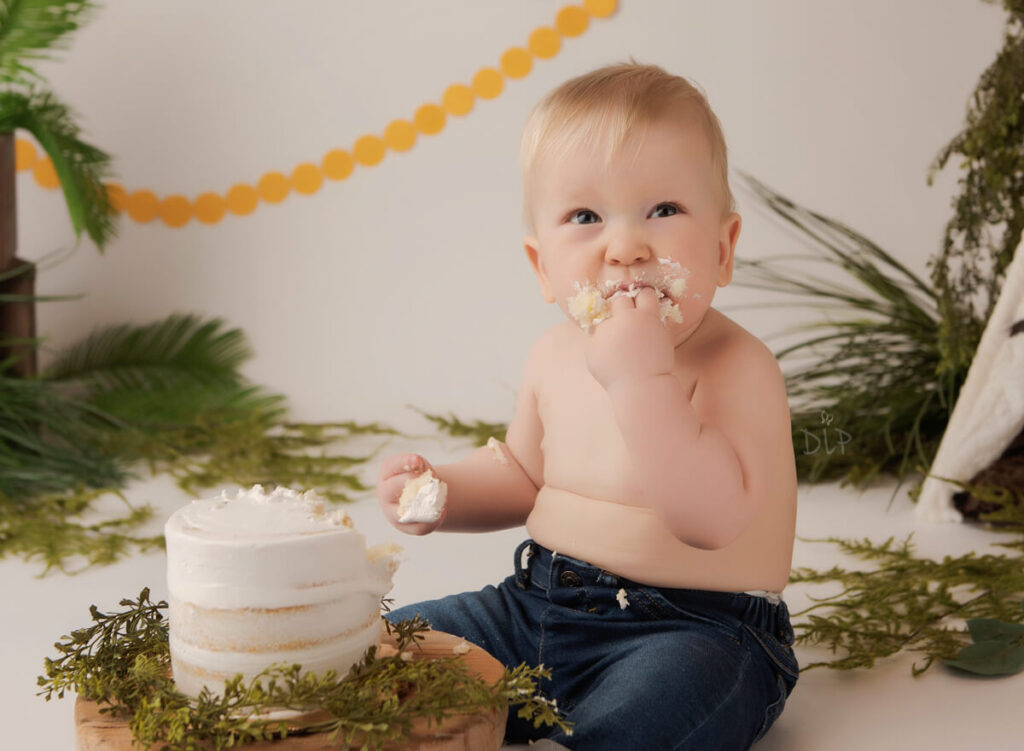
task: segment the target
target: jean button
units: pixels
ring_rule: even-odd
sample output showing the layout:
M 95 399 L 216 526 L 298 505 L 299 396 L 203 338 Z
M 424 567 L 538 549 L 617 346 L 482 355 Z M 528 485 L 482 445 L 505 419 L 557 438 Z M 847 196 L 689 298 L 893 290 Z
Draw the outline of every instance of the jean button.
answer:
M 583 583 L 581 578 L 575 571 L 567 570 L 562 572 L 559 578 L 560 584 L 567 587 L 578 587 Z

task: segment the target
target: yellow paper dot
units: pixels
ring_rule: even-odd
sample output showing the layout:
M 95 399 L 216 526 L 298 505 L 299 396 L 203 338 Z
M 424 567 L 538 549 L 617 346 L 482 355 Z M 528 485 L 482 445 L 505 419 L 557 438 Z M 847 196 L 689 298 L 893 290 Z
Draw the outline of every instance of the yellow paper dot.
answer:
M 342 180 L 348 177 L 352 173 L 354 166 L 354 161 L 351 155 L 343 150 L 338 149 L 328 152 L 322 161 L 321 167 L 325 175 L 332 180 Z
M 282 173 L 274 171 L 264 174 L 260 179 L 257 186 L 257 190 L 260 198 L 265 201 L 271 203 L 278 203 L 284 200 L 290 191 L 290 186 L 286 177 Z
M 507 77 L 516 79 L 524 77 L 529 73 L 532 67 L 532 60 L 529 52 L 517 46 L 506 51 L 502 56 L 500 62 L 502 71 Z
M 596 18 L 605 18 L 613 14 L 617 7 L 617 0 L 584 0 L 583 5 L 587 13 Z
M 112 211 L 115 213 L 120 213 L 126 209 L 127 196 L 126 192 L 120 184 L 112 182 L 105 185 L 105 186 Z
M 193 207 L 195 217 L 201 222 L 205 224 L 214 224 L 220 221 L 224 217 L 226 210 L 225 200 L 219 194 L 212 192 L 205 192 L 196 198 Z
M 155 195 L 149 190 L 138 190 L 127 196 L 125 203 L 125 208 L 133 220 L 140 223 L 147 223 L 151 221 L 156 217 L 159 207 L 159 202 Z
M 60 184 L 59 179 L 54 168 L 51 160 L 47 157 L 36 160 L 33 166 L 33 175 L 36 181 L 41 187 L 50 189 L 57 188 Z
M 384 157 L 386 150 L 384 143 L 379 137 L 372 135 L 366 135 L 359 138 L 354 145 L 353 150 L 353 154 L 356 161 L 365 166 L 373 166 L 379 163 Z
M 556 27 L 561 34 L 566 37 L 576 37 L 583 33 L 586 29 L 589 23 L 589 18 L 586 12 L 581 7 L 572 5 L 562 8 L 558 13 L 556 17 Z
M 446 117 L 444 110 L 436 104 L 426 104 L 418 108 L 414 116 L 414 123 L 417 130 L 421 133 L 431 135 L 438 133 L 443 129 L 445 123 Z
M 302 194 L 307 195 L 317 192 L 322 185 L 323 179 L 323 175 L 321 171 L 317 166 L 310 163 L 304 163 L 297 166 L 293 171 L 291 177 L 291 183 L 293 188 L 298 192 Z
M 174 227 L 180 227 L 184 225 L 191 219 L 192 215 L 191 205 L 186 197 L 179 195 L 172 195 L 161 201 L 159 212 L 162 220 L 167 226 Z
M 559 51 L 561 44 L 561 38 L 557 31 L 549 27 L 540 27 L 531 34 L 528 42 L 528 46 L 531 54 L 540 59 L 548 59 L 554 57 Z
M 226 196 L 226 205 L 228 210 L 237 215 L 247 215 L 253 212 L 257 206 L 259 197 L 257 191 L 251 186 L 247 184 L 235 184 L 228 192 Z
M 403 152 L 408 150 L 414 145 L 416 137 L 416 130 L 412 123 L 405 120 L 395 120 L 387 126 L 385 130 L 384 139 L 388 147 L 395 151 Z
M 38 159 L 38 155 L 34 146 L 30 140 L 18 138 L 15 142 L 15 163 L 17 172 L 25 171 L 32 168 Z
M 474 101 L 474 94 L 468 87 L 462 84 L 454 84 L 446 89 L 442 98 L 442 104 L 446 112 L 450 114 L 459 116 L 464 115 L 472 110 Z
M 492 99 L 496 97 L 501 93 L 503 86 L 503 79 L 500 73 L 496 70 L 492 68 L 483 68 L 475 74 L 472 84 L 474 93 L 478 96 L 485 99 Z

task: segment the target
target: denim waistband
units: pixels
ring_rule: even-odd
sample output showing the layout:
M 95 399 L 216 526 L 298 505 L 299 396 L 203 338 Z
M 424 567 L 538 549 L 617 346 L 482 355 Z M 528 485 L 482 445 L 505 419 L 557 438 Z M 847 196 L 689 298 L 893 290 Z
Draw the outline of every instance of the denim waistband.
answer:
M 523 588 L 531 584 L 550 593 L 553 588 L 580 586 L 654 591 L 678 607 L 685 609 L 711 610 L 772 633 L 787 644 L 792 643 L 793 635 L 788 609 L 784 601 L 774 602 L 763 596 L 746 593 L 663 587 L 656 587 L 624 578 L 587 562 L 555 552 L 527 538 L 515 551 L 516 582 Z

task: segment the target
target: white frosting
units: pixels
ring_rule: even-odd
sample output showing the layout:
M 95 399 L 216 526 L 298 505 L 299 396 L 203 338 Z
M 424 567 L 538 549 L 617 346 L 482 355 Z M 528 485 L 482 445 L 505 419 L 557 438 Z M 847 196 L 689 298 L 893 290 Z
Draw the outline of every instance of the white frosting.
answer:
M 629 603 L 626 591 L 621 587 L 616 594 L 616 598 L 621 609 L 626 609 L 629 605 Z
M 315 673 L 333 669 L 343 676 L 380 637 L 380 599 L 390 590 L 399 548 L 381 545 L 367 552 L 364 538 L 343 512 L 328 510 L 324 501 L 314 494 L 278 489 L 267 495 L 259 485 L 250 490 L 192 503 L 176 511 L 165 525 L 170 613 L 170 648 L 174 678 L 181 691 L 195 696 L 204 685 L 216 692 L 227 678 L 241 672 L 247 679 L 274 663 L 296 663 Z
M 668 320 L 678 323 L 683 323 L 683 315 L 675 300 L 684 294 L 686 287 L 686 278 L 689 274 L 688 270 L 684 269 L 676 262 L 671 262 L 670 269 L 677 268 L 685 276 L 677 277 L 670 273 L 650 283 L 642 277 L 631 281 L 624 289 L 617 289 L 620 283 L 612 280 L 605 280 L 603 293 L 599 286 L 589 282 L 585 284 L 574 282 L 576 293 L 568 298 L 567 303 L 568 312 L 584 330 L 588 330 L 612 316 L 611 301 L 620 297 L 636 298 L 644 288 L 653 288 L 658 296 L 658 310 L 660 319 L 663 323 Z M 665 259 L 659 259 L 659 263 L 665 263 Z
M 488 440 L 486 444 L 487 448 L 491 451 L 496 461 L 502 465 L 508 465 L 509 463 L 508 459 L 502 449 L 499 441 L 492 436 Z
M 418 476 L 407 480 L 399 500 L 399 523 L 408 523 L 421 522 L 432 523 L 439 520 L 446 504 L 447 492 L 447 485 L 433 474 L 429 469 Z

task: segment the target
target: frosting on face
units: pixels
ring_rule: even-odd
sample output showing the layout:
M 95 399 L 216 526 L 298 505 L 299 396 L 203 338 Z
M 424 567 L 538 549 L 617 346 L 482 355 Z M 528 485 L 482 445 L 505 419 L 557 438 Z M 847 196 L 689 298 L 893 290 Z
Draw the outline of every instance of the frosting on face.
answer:
M 683 315 L 676 301 L 684 295 L 689 271 L 670 259 L 658 257 L 659 269 L 664 269 L 651 280 L 643 273 L 631 281 L 607 280 L 600 286 L 590 282 L 574 282 L 575 294 L 566 299 L 568 312 L 585 331 L 611 317 L 611 301 L 619 297 L 637 298 L 643 288 L 652 288 L 657 292 L 659 303 L 659 315 L 661 321 L 683 322 Z

